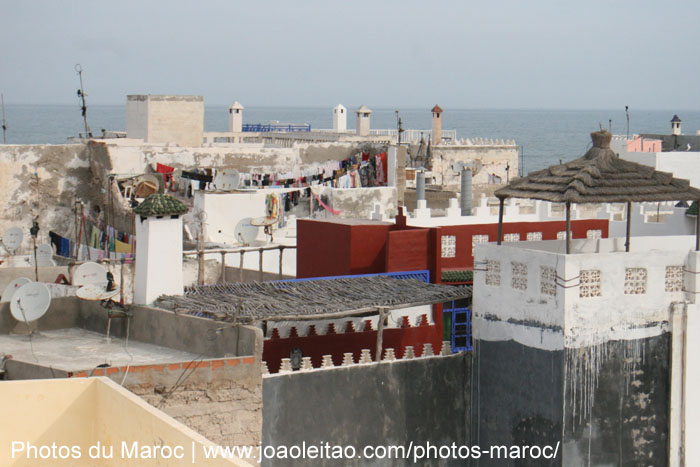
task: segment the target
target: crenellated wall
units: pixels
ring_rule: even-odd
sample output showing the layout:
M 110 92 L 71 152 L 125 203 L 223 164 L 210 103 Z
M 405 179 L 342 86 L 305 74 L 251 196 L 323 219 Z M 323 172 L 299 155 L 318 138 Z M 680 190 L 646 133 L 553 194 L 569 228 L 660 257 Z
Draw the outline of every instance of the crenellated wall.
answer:
M 425 446 L 428 442 L 435 446 L 470 445 L 470 393 L 471 353 L 413 358 L 406 356 L 400 360 L 392 359 L 393 349 L 386 349 L 391 358 L 379 363 L 368 363 L 369 349 L 360 355 L 346 355 L 341 366 L 310 369 L 307 360 L 302 370 L 263 377 L 263 446 L 317 445 L 327 443 L 333 446 L 353 446 L 360 455 L 364 446 Z M 336 459 L 295 460 L 293 464 L 277 459 L 261 465 L 339 465 Z M 415 465 L 410 455 L 408 459 L 394 459 L 388 464 L 386 459 L 380 463 L 364 459 L 342 465 Z M 445 461 L 438 462 L 433 459 L 429 464 L 424 459 L 422 465 L 455 465 Z

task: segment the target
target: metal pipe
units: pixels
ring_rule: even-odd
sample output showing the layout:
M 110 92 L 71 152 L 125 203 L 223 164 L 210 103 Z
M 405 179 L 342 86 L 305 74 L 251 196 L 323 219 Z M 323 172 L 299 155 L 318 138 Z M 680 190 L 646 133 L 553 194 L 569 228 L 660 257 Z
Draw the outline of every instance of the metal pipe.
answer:
M 565 237 L 566 245 L 566 254 L 570 254 L 571 244 L 571 236 L 572 238 L 571 231 L 571 203 L 567 201 L 566 204 L 566 234 L 565 232 L 566 238 Z
M 463 167 L 461 173 L 461 216 L 471 216 L 472 202 L 472 173 L 471 168 Z
M 421 200 L 425 200 L 425 171 L 419 170 L 416 174 L 416 199 L 417 201 Z
M 498 232 L 497 245 L 501 245 L 502 244 L 503 232 L 503 222 L 504 206 L 504 202 L 505 198 L 499 198 L 499 211 Z
M 695 251 L 700 251 L 700 201 L 697 201 L 698 211 L 696 215 L 696 246 Z
M 628 252 L 630 251 L 630 245 L 631 223 L 631 208 L 632 204 L 633 203 L 629 202 L 627 203 L 626 234 L 625 251 Z
M 259 253 L 259 279 L 262 283 L 264 281 L 263 262 L 263 251 L 262 249 Z
M 221 252 L 221 283 L 226 283 L 226 266 L 225 257 L 226 253 L 225 252 Z
M 279 250 L 280 250 L 279 255 L 279 279 L 282 279 L 283 275 L 283 258 L 284 246 L 280 245 Z

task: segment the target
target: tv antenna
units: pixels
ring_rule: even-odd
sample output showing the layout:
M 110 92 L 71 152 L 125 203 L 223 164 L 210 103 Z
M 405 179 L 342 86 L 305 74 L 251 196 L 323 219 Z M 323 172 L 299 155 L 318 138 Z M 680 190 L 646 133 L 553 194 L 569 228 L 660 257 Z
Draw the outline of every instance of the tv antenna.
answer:
M 626 138 L 629 139 L 629 124 L 630 120 L 629 111 L 629 106 L 626 105 L 625 108 L 627 124 L 627 129 Z
M 402 121 L 400 117 L 400 111 L 397 109 L 395 112 L 397 120 L 397 127 L 398 141 L 398 145 L 401 145 L 401 134 L 405 131 L 402 126 Z
M 86 99 L 85 99 L 87 95 L 84 91 L 83 87 L 82 74 L 82 67 L 78 62 L 74 68 L 76 72 L 79 76 L 80 83 L 80 87 L 77 91 L 77 95 L 81 102 L 81 111 L 84 122 L 85 132 L 85 137 L 88 138 L 92 136 L 89 127 L 87 120 L 87 110 Z
M 7 129 L 5 111 L 4 96 L 1 92 L 0 95 L 0 99 L 2 107 L 2 119 L 1 124 L 3 132 L 3 144 L 6 144 L 6 131 Z

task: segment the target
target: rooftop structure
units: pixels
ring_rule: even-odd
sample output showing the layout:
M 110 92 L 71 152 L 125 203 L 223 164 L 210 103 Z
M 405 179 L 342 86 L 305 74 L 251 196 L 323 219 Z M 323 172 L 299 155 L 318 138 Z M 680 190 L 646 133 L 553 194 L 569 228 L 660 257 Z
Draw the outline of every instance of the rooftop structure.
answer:
M 542 200 L 565 203 L 567 215 L 567 232 L 570 232 L 570 211 L 572 203 L 627 203 L 627 212 L 631 211 L 631 202 L 695 200 L 700 199 L 700 190 L 691 187 L 688 180 L 673 178 L 672 174 L 656 171 L 651 167 L 621 159 L 610 148 L 612 135 L 604 130 L 590 134 L 594 145 L 583 157 L 567 163 L 532 173 L 497 190 L 494 194 L 500 199 L 499 218 L 499 227 L 502 223 L 503 209 L 505 199 L 511 197 Z M 628 221 L 627 238 L 627 248 L 629 248 L 630 230 Z M 570 249 L 569 238 L 567 233 L 567 253 Z M 698 229 L 698 245 L 700 249 L 700 229 Z M 502 236 L 499 231 L 499 245 Z M 700 227 L 700 216 L 697 223 Z
M 224 320 L 251 323 L 257 321 L 315 320 L 351 316 L 367 316 L 377 314 L 380 308 L 397 309 L 433 304 L 471 296 L 471 288 L 441 286 L 410 279 L 397 279 L 386 277 L 375 276 L 371 277 L 349 277 L 308 281 L 272 282 L 246 284 L 234 283 L 192 287 L 187 289 L 184 296 L 162 296 L 157 302 L 157 306 L 180 312 L 202 312 Z

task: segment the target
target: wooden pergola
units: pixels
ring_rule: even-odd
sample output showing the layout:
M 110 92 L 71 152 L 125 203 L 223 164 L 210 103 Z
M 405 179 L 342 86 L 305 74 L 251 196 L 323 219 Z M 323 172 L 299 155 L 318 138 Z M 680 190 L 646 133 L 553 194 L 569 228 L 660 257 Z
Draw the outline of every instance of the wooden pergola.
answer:
M 625 203 L 627 207 L 627 221 L 625 249 L 629 253 L 631 222 L 630 214 L 632 202 L 691 201 L 700 201 L 700 190 L 690 186 L 689 180 L 675 178 L 669 173 L 657 171 L 651 167 L 619 158 L 610 148 L 612 136 L 609 132 L 603 130 L 591 133 L 593 147 L 582 157 L 566 163 L 531 173 L 527 176 L 516 180 L 495 192 L 499 200 L 498 244 L 502 244 L 503 232 L 503 215 L 505 198 L 533 199 L 565 204 L 566 212 L 566 254 L 571 252 L 571 204 L 596 203 Z M 700 251 L 700 214 L 696 221 L 696 251 Z

